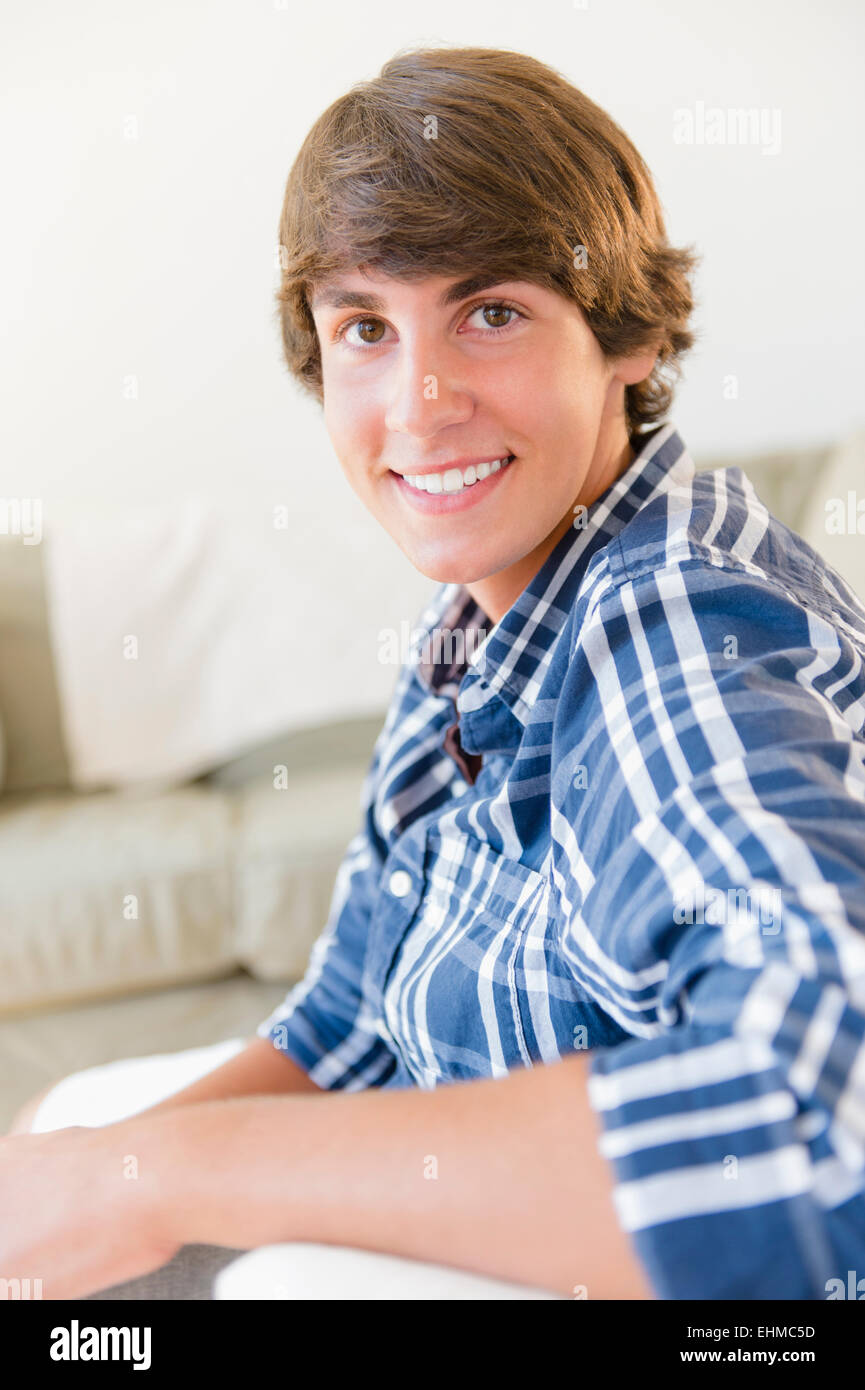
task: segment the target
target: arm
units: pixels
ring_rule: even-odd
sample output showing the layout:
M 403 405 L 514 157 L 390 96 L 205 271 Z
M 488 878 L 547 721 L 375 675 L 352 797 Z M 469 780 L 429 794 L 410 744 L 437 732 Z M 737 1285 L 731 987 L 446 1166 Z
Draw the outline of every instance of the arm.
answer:
M 249 1040 L 244 1049 L 229 1060 L 181 1090 L 141 1112 L 140 1115 L 152 1115 L 182 1106 L 245 1096 L 298 1093 L 321 1093 L 320 1089 L 296 1063 L 281 1054 L 267 1039 L 257 1037 Z
M 865 988 L 865 743 L 865 624 L 828 623 L 816 582 L 812 609 L 742 570 L 689 561 L 666 570 L 649 545 L 637 578 L 608 593 L 585 619 L 565 673 L 552 749 L 562 801 L 553 808 L 567 851 L 558 860 L 572 908 L 563 925 L 562 948 L 578 980 L 591 980 L 601 1002 L 632 1036 L 591 1053 L 590 1099 L 604 1126 L 601 1149 L 616 1171 L 616 1208 L 660 1298 L 825 1298 L 832 1280 L 865 1265 Z M 605 816 L 580 787 L 604 785 Z M 577 785 L 568 777 L 569 763 L 584 769 Z
M 243 1249 L 288 1241 L 316 1241 L 377 1250 L 549 1288 L 568 1296 L 583 1285 L 589 1298 L 651 1298 L 651 1289 L 613 1211 L 611 1174 L 598 1151 L 598 1127 L 587 1097 L 588 1058 L 577 1054 L 559 1063 L 511 1072 L 506 1078 L 460 1083 L 430 1091 L 402 1089 L 336 1094 L 332 1105 L 317 1105 L 310 1096 L 261 1097 L 188 1105 L 158 1116 L 137 1116 L 116 1126 L 112 1150 L 137 1154 L 142 1175 L 149 1175 L 152 1219 L 170 1243 L 212 1243 Z

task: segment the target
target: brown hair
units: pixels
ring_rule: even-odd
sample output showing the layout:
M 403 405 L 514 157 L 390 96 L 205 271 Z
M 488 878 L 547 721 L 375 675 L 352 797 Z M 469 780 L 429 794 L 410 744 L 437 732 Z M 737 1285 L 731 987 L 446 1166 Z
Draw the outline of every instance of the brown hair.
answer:
M 627 136 L 604 111 L 550 67 L 524 54 L 494 49 L 441 47 L 402 51 L 385 64 L 377 78 L 357 84 L 325 110 L 308 133 L 289 174 L 279 226 L 280 282 L 276 297 L 285 358 L 291 374 L 322 403 L 321 353 L 309 304 L 312 288 L 331 274 L 363 266 L 403 279 L 490 271 L 494 280 L 523 279 L 560 292 L 579 304 L 606 357 L 628 356 L 659 346 L 658 359 L 649 378 L 625 389 L 626 426 L 631 437 L 662 418 L 670 408 L 679 357 L 695 343 L 687 322 L 694 304 L 688 276 L 699 259 L 692 248 L 678 249 L 668 244 L 661 208 L 648 168 Z

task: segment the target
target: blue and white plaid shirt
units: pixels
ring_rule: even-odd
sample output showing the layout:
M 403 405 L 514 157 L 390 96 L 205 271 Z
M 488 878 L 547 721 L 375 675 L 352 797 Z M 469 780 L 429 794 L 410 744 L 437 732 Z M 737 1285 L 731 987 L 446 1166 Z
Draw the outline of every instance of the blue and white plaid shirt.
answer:
M 837 572 L 765 508 L 740 468 L 697 473 L 673 424 L 639 437 L 637 459 L 575 522 L 501 621 L 493 626 L 462 585 L 441 585 L 422 615 L 413 651 L 402 665 L 364 786 L 362 828 L 346 849 L 328 917 L 303 979 L 258 1029 L 326 1089 L 422 1086 L 504 1074 L 591 1048 L 590 1102 L 602 1120 L 602 1150 L 612 1165 L 618 1214 L 659 1298 L 826 1298 L 830 1279 L 865 1273 L 865 610 Z

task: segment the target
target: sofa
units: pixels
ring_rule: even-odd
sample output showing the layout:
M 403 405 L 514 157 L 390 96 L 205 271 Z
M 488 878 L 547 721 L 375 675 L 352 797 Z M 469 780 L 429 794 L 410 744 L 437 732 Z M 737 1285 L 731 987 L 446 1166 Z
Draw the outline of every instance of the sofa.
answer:
M 372 711 L 286 729 L 173 784 L 83 790 L 70 779 L 68 748 L 47 604 L 42 546 L 22 546 L 18 535 L 0 534 L 0 1103 L 0 1133 L 29 1097 L 75 1070 L 120 1058 L 197 1047 L 232 1037 L 249 1036 L 303 973 L 312 944 L 326 922 L 336 869 L 358 826 L 363 782 L 387 703 Z M 865 465 L 865 431 L 854 431 L 838 442 L 739 458 L 700 458 L 697 468 L 742 467 L 768 509 L 822 552 L 860 596 L 865 594 L 865 559 L 855 518 Z M 417 616 L 418 606 L 407 601 L 406 619 Z

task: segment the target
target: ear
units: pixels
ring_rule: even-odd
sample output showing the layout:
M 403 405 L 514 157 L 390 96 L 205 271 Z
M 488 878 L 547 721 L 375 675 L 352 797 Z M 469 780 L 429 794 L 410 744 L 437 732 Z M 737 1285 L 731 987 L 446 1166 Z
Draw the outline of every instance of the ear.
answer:
M 647 350 L 638 355 L 619 358 L 615 364 L 614 375 L 626 385 L 635 385 L 649 377 L 656 364 L 659 348 L 655 347 Z

